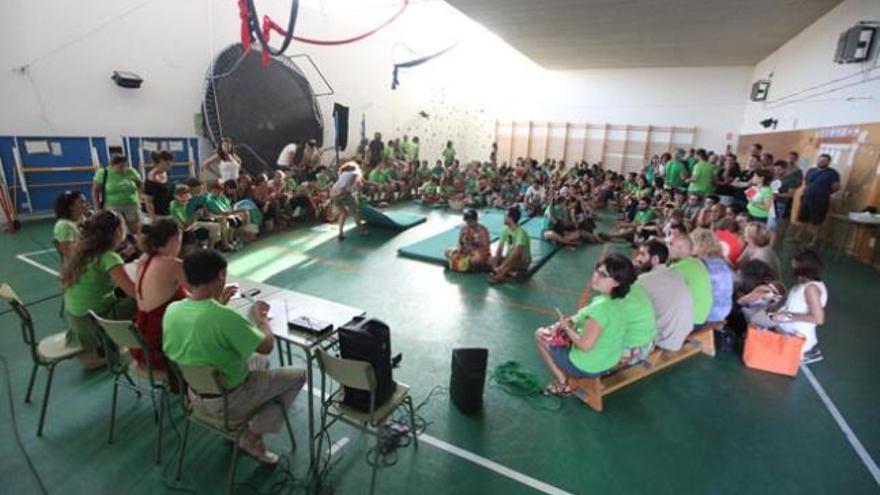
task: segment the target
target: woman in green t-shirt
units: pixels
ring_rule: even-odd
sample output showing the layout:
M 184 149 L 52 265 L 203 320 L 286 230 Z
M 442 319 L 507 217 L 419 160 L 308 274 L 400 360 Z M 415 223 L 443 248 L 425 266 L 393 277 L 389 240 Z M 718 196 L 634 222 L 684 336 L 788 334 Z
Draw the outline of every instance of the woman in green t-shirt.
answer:
M 635 269 L 629 259 L 619 254 L 612 254 L 600 261 L 590 279 L 591 288 L 598 293 L 591 302 L 572 317 L 562 316 L 556 324 L 538 329 L 535 334 L 537 350 L 556 379 L 545 387 L 544 393 L 550 395 L 568 395 L 572 393 L 567 378 L 588 378 L 602 376 L 617 365 L 623 356 L 627 320 L 623 301 L 636 279 Z
M 100 354 L 100 330 L 89 315 L 90 310 L 101 316 L 116 319 L 132 319 L 136 308 L 134 301 L 135 293 L 134 283 L 124 268 L 123 260 L 114 249 L 122 243 L 126 234 L 126 228 L 121 216 L 112 210 L 97 213 L 83 224 L 81 236 L 69 258 L 65 260 L 61 273 L 65 313 L 69 326 L 67 338 L 69 344 L 78 344 L 86 351 L 78 357 L 86 368 L 101 367 L 105 360 Z M 116 292 L 117 287 L 129 298 L 117 297 Z
M 53 230 L 53 242 L 61 258 L 62 262 L 71 255 L 79 235 L 79 223 L 85 214 L 88 208 L 85 196 L 81 191 L 74 190 L 64 192 L 57 197 L 53 207 L 57 218 Z
M 766 223 L 769 216 L 773 201 L 774 192 L 769 185 L 773 178 L 772 173 L 768 170 L 760 169 L 755 172 L 752 178 L 752 187 L 745 192 L 748 201 L 746 206 L 751 220 Z
M 112 158 L 108 167 L 99 169 L 95 175 L 92 186 L 92 196 L 96 207 L 102 209 L 112 209 L 121 214 L 129 230 L 134 233 L 138 233 L 139 221 L 139 211 L 140 197 L 142 190 L 142 180 L 138 173 L 129 166 L 127 156 L 116 155 Z

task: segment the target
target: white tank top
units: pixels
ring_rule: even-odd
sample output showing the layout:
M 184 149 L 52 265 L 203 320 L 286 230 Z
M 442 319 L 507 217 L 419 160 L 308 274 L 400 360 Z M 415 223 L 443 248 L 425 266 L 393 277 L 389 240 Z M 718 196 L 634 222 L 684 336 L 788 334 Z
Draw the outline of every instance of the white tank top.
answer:
M 790 289 L 784 305 L 780 310 L 795 313 L 808 313 L 809 309 L 806 298 L 806 288 L 813 284 L 820 290 L 820 302 L 823 309 L 827 303 L 827 289 L 824 283 L 820 281 L 811 281 L 809 282 L 796 285 Z M 781 322 L 779 327 L 788 333 L 805 333 L 815 329 L 816 325 L 812 323 L 802 322 Z
M 221 182 L 225 182 L 229 180 L 237 180 L 239 176 L 240 172 L 240 165 L 236 161 L 232 160 L 225 160 L 219 162 L 218 169 L 219 173 Z

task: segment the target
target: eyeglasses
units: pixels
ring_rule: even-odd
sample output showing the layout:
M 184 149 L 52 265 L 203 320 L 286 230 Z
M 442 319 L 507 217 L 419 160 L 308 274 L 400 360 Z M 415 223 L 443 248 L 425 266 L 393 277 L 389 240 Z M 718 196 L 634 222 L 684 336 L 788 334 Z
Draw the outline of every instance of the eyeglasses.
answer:
M 595 274 L 603 278 L 609 278 L 610 276 L 606 269 L 602 268 L 598 268 L 595 270 Z

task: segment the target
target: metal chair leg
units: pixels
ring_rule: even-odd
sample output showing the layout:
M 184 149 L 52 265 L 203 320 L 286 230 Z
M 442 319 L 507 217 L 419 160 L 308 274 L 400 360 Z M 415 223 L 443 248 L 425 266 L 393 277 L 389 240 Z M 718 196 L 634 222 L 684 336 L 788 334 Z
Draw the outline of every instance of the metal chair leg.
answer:
M 407 396 L 405 400 L 408 408 L 410 420 L 410 429 L 412 436 L 414 444 L 414 448 L 417 449 L 418 447 L 418 435 L 417 435 L 415 419 L 414 408 L 411 397 Z
M 55 365 L 54 363 L 49 365 L 48 370 L 48 375 L 45 389 L 43 402 L 41 406 L 41 410 L 40 419 L 39 418 L 37 437 L 42 436 L 45 418 L 46 413 L 49 399 L 50 391 L 54 373 Z
M 157 407 L 155 395 L 155 389 L 151 385 L 150 390 L 150 395 L 153 411 L 154 418 L 154 422 L 158 423 L 160 419 L 160 412 Z
M 183 464 L 185 451 L 188 439 L 190 420 L 187 418 L 185 422 L 182 443 L 181 442 L 178 464 L 175 478 L 178 482 L 181 478 Z
M 238 446 L 241 437 L 241 433 L 235 437 L 235 443 L 233 447 L 233 454 L 230 469 L 228 483 L 228 487 L 227 494 L 232 495 L 234 490 L 234 483 L 237 464 L 238 455 L 240 450 Z
M 376 456 L 373 463 L 372 470 L 370 489 L 370 495 L 374 495 L 379 466 L 382 461 L 382 456 L 380 453 L 380 448 L 382 444 L 383 439 L 381 434 L 382 428 L 380 427 L 376 435 L 376 443 L 375 447 L 376 451 Z
M 156 453 L 156 463 L 157 465 L 161 463 L 162 442 L 163 437 L 164 415 L 167 401 L 165 389 L 161 389 L 160 393 L 158 417 L 158 431 Z
M 33 365 L 32 372 L 30 376 L 29 383 L 26 395 L 25 402 L 30 404 L 31 400 L 31 396 L 37 372 L 39 365 L 35 362 Z
M 112 444 L 113 442 L 114 431 L 118 392 L 119 383 L 118 382 L 119 378 L 117 374 L 114 380 L 112 399 L 111 412 L 110 426 L 109 435 L 109 441 L 108 443 Z
M 121 374 L 126 380 L 130 386 L 135 392 L 139 399 L 142 395 L 142 391 L 141 393 L 140 387 L 138 387 L 130 376 L 127 371 L 126 372 L 122 372 Z
M 296 442 L 294 434 L 289 418 L 288 414 L 283 401 L 279 399 L 278 405 L 281 410 L 281 413 L 284 419 L 287 430 L 291 443 L 291 453 L 296 449 Z

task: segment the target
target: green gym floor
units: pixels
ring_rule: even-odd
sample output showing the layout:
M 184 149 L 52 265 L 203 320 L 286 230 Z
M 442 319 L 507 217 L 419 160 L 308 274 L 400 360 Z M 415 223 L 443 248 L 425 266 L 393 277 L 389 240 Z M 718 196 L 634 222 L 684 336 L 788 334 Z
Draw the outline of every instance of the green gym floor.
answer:
M 871 458 L 880 460 L 880 385 L 876 380 L 880 341 L 876 321 L 880 273 L 843 255 L 838 262 L 827 252 L 828 318 L 819 335 L 826 361 L 811 366 L 817 385 L 802 372 L 794 379 L 748 370 L 736 356 L 721 353 L 715 358 L 698 355 L 609 396 L 600 415 L 573 398 L 528 400 L 510 395 L 490 381 L 485 388 L 483 413 L 470 417 L 460 414 L 444 393 L 435 394 L 418 413 L 430 423 L 417 451 L 410 447 L 397 452 L 397 464 L 379 471 L 378 493 L 469 494 L 568 493 L 579 494 L 857 494 L 880 493 L 880 476 Z M 533 329 L 552 321 L 555 309 L 574 311 L 592 268 L 605 246 L 590 246 L 574 251 L 560 250 L 527 284 L 489 287 L 484 276 L 450 273 L 439 266 L 397 257 L 398 248 L 457 224 L 457 215 L 406 204 L 398 209 L 428 214 L 428 222 L 402 233 L 373 229 L 368 238 L 352 233 L 340 244 L 332 226 L 313 226 L 264 237 L 231 257 L 230 273 L 361 308 L 391 325 L 393 350 L 405 356 L 394 378 L 409 384 L 417 404 L 436 386 L 448 386 L 452 348 L 480 346 L 489 348 L 489 369 L 512 359 L 549 380 L 533 348 Z M 20 335 L 14 313 L 0 315 L 0 351 L 10 366 L 12 400 L 23 445 L 50 493 L 89 494 L 223 493 L 231 450 L 217 435 L 193 426 L 182 483 L 172 482 L 178 437 L 167 429 L 163 466 L 154 466 L 155 429 L 149 400 L 121 391 L 114 445 L 107 444 L 112 387 L 106 372 L 83 372 L 74 361 L 57 368 L 43 438 L 35 437 L 45 375 L 39 375 L 32 404 L 23 403 L 31 361 Z M 10 283 L 27 303 L 59 292 L 58 282 L 50 273 L 22 261 L 15 255 L 50 249 L 51 221 L 28 224 L 19 233 L 0 237 L 0 280 Z M 337 494 L 360 494 L 368 492 L 370 471 L 364 457 L 373 439 L 343 425 L 330 432 L 334 442 L 347 438 L 328 477 Z M 39 494 L 39 486 L 14 438 L 6 383 L 0 386 L 0 494 Z M 268 493 L 287 473 L 240 458 L 237 493 Z M 299 445 L 288 465 L 301 481 L 307 468 L 305 401 L 301 394 L 291 413 Z M 31 306 L 41 336 L 65 329 L 59 316 L 59 297 Z M 50 252 L 26 257 L 50 269 L 57 269 L 57 258 Z M 283 435 L 270 437 L 269 444 L 280 453 L 288 445 Z M 816 388 L 823 388 L 831 404 L 824 403 Z M 180 412 L 175 402 L 174 422 L 180 427 Z M 828 407 L 840 412 L 836 420 Z

